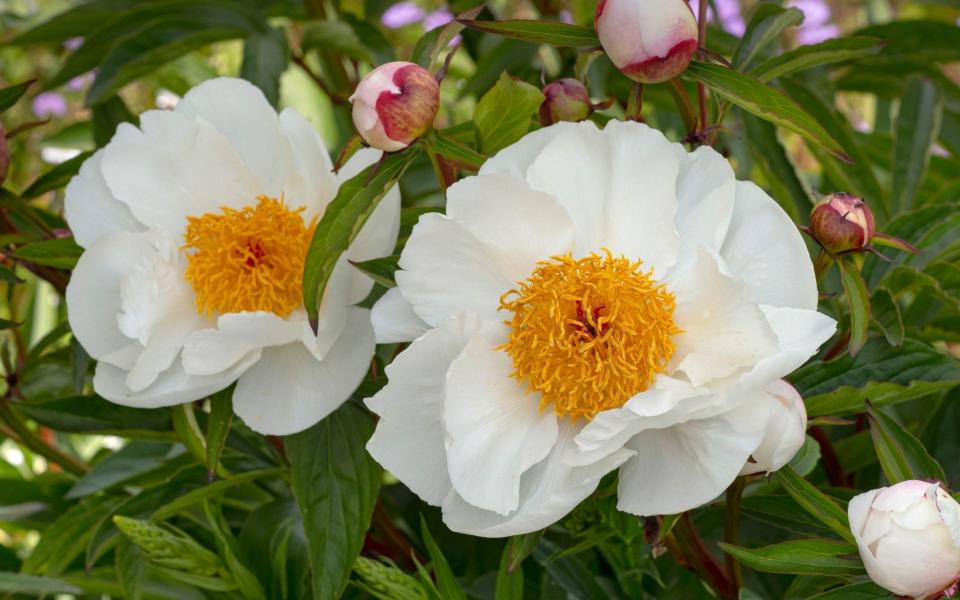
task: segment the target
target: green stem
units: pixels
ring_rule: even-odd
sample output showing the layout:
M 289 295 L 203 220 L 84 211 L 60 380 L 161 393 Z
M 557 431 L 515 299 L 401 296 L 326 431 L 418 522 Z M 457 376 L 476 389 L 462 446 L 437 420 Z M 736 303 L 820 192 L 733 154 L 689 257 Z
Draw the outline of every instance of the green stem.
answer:
M 66 471 L 78 476 L 84 475 L 90 467 L 76 457 L 66 453 L 42 440 L 27 424 L 23 418 L 7 399 L 2 399 L 0 403 L 0 421 L 15 434 L 21 444 L 31 451 L 44 457 L 49 461 L 59 465 Z
M 632 87 L 629 95 L 625 112 L 625 120 L 642 122 L 643 95 L 644 87 L 642 83 L 634 83 Z
M 725 528 L 724 541 L 729 544 L 737 545 L 739 541 L 741 512 L 741 500 L 746 478 L 741 476 L 736 478 L 726 492 Z M 735 590 L 739 590 L 742 584 L 742 575 L 740 563 L 732 556 L 728 554 L 724 557 L 727 577 L 733 585 Z
M 700 48 L 706 48 L 707 28 L 706 29 L 708 1 L 704 0 L 699 3 L 698 8 L 698 44 Z M 706 88 L 702 82 L 698 82 L 697 86 L 700 114 L 700 131 L 706 131 L 708 124 L 708 115 L 706 93 Z

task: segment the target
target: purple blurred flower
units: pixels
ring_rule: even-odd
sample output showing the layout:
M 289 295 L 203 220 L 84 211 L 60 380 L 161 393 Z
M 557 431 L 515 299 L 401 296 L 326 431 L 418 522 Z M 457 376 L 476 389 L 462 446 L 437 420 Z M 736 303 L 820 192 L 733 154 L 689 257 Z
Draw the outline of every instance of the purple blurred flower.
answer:
M 82 45 L 84 41 L 84 37 L 74 37 L 66 40 L 62 43 L 62 47 L 70 51 L 76 50 Z
M 407 26 L 419 22 L 425 18 L 425 11 L 413 2 L 400 2 L 389 7 L 383 14 L 381 18 L 381 22 L 386 28 L 395 29 Z
M 833 24 L 825 24 L 818 26 L 806 27 L 802 27 L 798 30 L 797 39 L 800 43 L 806 45 L 819 43 L 839 36 L 840 32 L 839 27 Z
M 424 21 L 424 28 L 426 32 L 445 25 L 453 20 L 454 16 L 448 9 L 438 9 L 428 15 Z
M 836 37 L 840 34 L 839 28 L 834 24 L 830 23 L 831 11 L 829 4 L 824 0 L 790 0 L 787 5 L 800 9 L 804 14 L 804 21 L 797 31 L 797 40 L 802 44 L 815 44 Z
M 61 94 L 54 92 L 44 92 L 37 95 L 33 100 L 32 105 L 32 109 L 35 115 L 42 118 L 53 116 L 63 116 L 67 110 L 67 103 L 65 98 Z
M 559 12 L 559 22 L 567 24 L 573 24 L 573 19 L 571 11 L 564 9 Z
M 92 72 L 89 72 L 70 79 L 66 85 L 66 88 L 71 91 L 79 91 L 83 89 L 92 78 Z
M 734 35 L 741 36 L 745 31 L 745 23 L 741 13 L 741 9 L 739 0 L 716 0 L 715 3 L 719 17 L 719 24 L 721 28 Z M 699 14 L 699 0 L 690 0 L 690 6 L 695 15 Z M 712 6 L 708 6 L 707 13 L 707 20 L 712 21 L 716 20 Z

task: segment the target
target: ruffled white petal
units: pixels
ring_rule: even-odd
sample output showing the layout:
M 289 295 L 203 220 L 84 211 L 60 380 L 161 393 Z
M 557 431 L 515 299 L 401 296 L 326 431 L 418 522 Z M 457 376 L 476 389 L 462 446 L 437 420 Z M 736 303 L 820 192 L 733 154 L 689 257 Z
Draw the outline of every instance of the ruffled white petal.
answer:
M 633 437 L 625 446 L 637 455 L 621 467 L 618 494 L 618 509 L 641 516 L 673 514 L 698 507 L 718 496 L 736 477 L 743 465 L 762 439 L 768 416 L 768 406 L 763 395 L 758 395 L 733 410 L 709 419 L 690 421 L 664 429 L 647 430 Z
M 505 515 L 518 507 L 521 475 L 547 455 L 557 439 L 558 426 L 556 414 L 549 410 L 540 411 L 540 394 L 526 392 L 525 385 L 510 377 L 513 367 L 509 355 L 496 348 L 497 342 L 482 335 L 475 335 L 451 364 L 446 379 L 443 421 L 447 435 L 446 448 L 449 474 L 454 488 L 463 499 L 474 506 Z
M 235 412 L 251 429 L 267 435 L 286 435 L 302 431 L 318 422 L 345 402 L 363 379 L 368 370 L 375 346 L 368 310 L 352 307 L 348 309 L 346 326 L 328 354 L 321 362 L 301 343 L 296 343 L 263 349 L 261 358 L 238 379 L 233 398 Z
M 787 214 L 762 190 L 753 183 L 737 181 L 733 218 L 720 253 L 732 276 L 742 281 L 755 302 L 774 306 L 816 310 L 818 293 L 810 256 L 799 231 Z
M 709 146 L 702 146 L 687 154 L 681 147 L 676 147 L 679 154 L 679 172 L 677 178 L 677 205 L 676 220 L 680 238 L 680 256 L 692 255 L 698 247 L 702 246 L 714 251 L 719 251 L 726 236 L 733 213 L 736 185 L 734 172 L 725 158 Z
M 574 439 L 579 428 L 565 421 L 560 427 L 556 443 L 548 456 L 522 475 L 520 487 L 520 501 L 518 507 L 505 516 L 488 510 L 483 510 L 464 501 L 456 492 L 452 492 L 443 503 L 443 519 L 449 528 L 459 532 L 482 537 L 503 537 L 527 533 L 543 529 L 562 518 L 594 491 L 603 476 L 619 466 L 633 455 L 631 451 L 622 449 L 594 463 L 582 466 L 572 466 L 565 460 L 574 449 Z
M 371 312 L 371 318 L 375 333 L 377 342 L 382 344 L 408 342 L 418 338 L 429 330 L 430 326 L 416 315 L 411 304 L 404 298 L 400 289 L 396 287 L 390 289 L 376 302 Z
M 306 205 L 305 215 L 308 219 L 316 215 L 321 215 L 327 205 L 334 197 L 339 185 L 332 171 L 333 165 L 322 140 L 316 130 L 306 119 L 293 109 L 287 108 L 280 113 L 279 122 L 280 130 L 291 150 L 293 163 L 296 176 L 286 183 L 283 191 L 287 202 L 293 206 Z
M 114 197 L 107 186 L 101 171 L 101 163 L 104 152 L 101 148 L 83 163 L 77 176 L 70 181 L 65 190 L 64 205 L 65 216 L 77 243 L 84 248 L 89 248 L 103 235 L 122 231 L 137 232 L 146 229 L 133 216 L 128 207 Z
M 464 315 L 447 320 L 417 339 L 385 368 L 390 382 L 374 396 L 366 400 L 366 405 L 381 418 L 366 448 L 372 457 L 427 503 L 439 506 L 452 488 L 447 467 L 443 422 L 443 391 L 447 372 L 451 363 L 478 329 L 478 322 L 475 317 Z

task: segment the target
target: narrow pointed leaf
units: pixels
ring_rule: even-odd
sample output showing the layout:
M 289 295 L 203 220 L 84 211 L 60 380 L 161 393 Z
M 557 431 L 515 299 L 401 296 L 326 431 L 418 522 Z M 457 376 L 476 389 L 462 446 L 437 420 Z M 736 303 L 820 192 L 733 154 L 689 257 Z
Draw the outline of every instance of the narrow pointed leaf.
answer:
M 870 320 L 870 296 L 863 279 L 853 262 L 849 260 L 838 258 L 837 263 L 840 268 L 841 278 L 850 315 L 851 327 L 848 350 L 853 357 L 860 351 L 866 342 Z
M 469 28 L 510 38 L 538 44 L 544 44 L 563 47 L 581 47 L 588 48 L 600 46 L 600 43 L 594 28 L 569 24 L 527 20 L 504 20 L 498 21 L 460 20 L 462 24 Z
M 719 544 L 723 551 L 748 567 L 761 572 L 802 575 L 818 575 L 838 577 L 860 575 L 864 573 L 863 565 L 857 554 L 857 545 L 824 539 L 803 539 L 788 541 L 760 548 L 750 549 L 724 543 Z
M 805 15 L 797 8 L 784 8 L 771 3 L 759 4 L 747 24 L 746 30 L 734 54 L 732 64 L 740 71 L 747 65 L 762 51 L 779 37 L 786 28 L 802 24 Z
M 891 484 L 912 479 L 934 479 L 947 484 L 946 474 L 943 469 L 915 436 L 892 417 L 872 406 L 867 405 L 871 436 L 883 473 Z
M 896 125 L 894 152 L 892 167 L 893 206 L 897 212 L 912 208 L 930 160 L 931 147 L 939 135 L 943 106 L 942 94 L 938 85 L 930 79 L 918 75 L 908 78 L 905 83 Z
M 774 478 L 794 500 L 814 517 L 845 540 L 853 543 L 854 539 L 849 527 L 846 512 L 835 500 L 822 492 L 787 466 L 776 472 Z
M 209 478 L 212 478 L 217 469 L 232 424 L 234 413 L 232 399 L 234 385 L 227 388 L 210 397 L 210 413 L 208 419 L 205 439 L 206 445 L 206 464 Z
M 883 40 L 872 37 L 842 37 L 832 39 L 813 45 L 804 45 L 759 63 L 750 71 L 752 75 L 765 82 L 777 77 L 825 65 L 837 63 L 875 54 L 884 46 Z
M 876 289 L 871 296 L 871 310 L 875 324 L 880 328 L 889 344 L 893 346 L 901 346 L 904 336 L 904 327 L 899 307 L 891 291 L 884 287 Z
M 466 596 L 460 588 L 452 571 L 445 557 L 430 532 L 425 520 L 421 514 L 421 535 L 430 557 L 432 569 L 436 579 L 436 585 L 444 600 L 466 600 Z

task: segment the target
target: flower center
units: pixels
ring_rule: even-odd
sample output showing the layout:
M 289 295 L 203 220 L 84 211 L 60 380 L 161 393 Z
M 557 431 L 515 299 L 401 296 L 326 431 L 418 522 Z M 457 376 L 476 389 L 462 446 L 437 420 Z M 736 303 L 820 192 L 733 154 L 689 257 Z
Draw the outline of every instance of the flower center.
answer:
M 673 335 L 680 333 L 673 320 L 675 297 L 640 268 L 641 261 L 633 262 L 605 251 L 605 257 L 593 254 L 575 261 L 570 255 L 553 257 L 540 263 L 529 278 L 501 297 L 499 309 L 513 311 L 508 340 L 501 348 L 511 356 L 514 368 L 513 377 L 527 383 L 528 390 L 541 392 L 541 410 L 551 403 L 557 416 L 590 419 L 603 410 L 620 407 L 632 396 L 647 389 L 657 375 L 664 371 L 675 350 Z
M 187 252 L 188 264 L 185 275 L 195 291 L 197 311 L 207 315 L 252 311 L 267 311 L 285 317 L 302 304 L 302 275 L 305 258 L 317 220 L 305 225 L 301 216 L 304 207 L 293 210 L 286 207 L 283 201 L 261 195 L 257 197 L 258 204 L 237 210 L 225 207 L 220 214 L 208 213 L 198 217 L 188 217 L 184 248 Z

